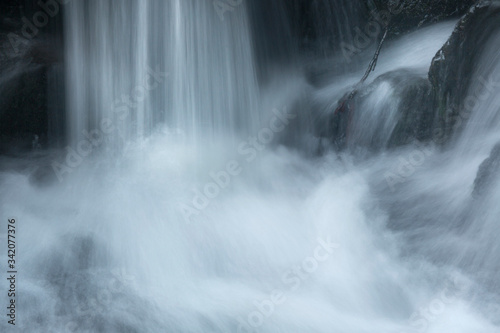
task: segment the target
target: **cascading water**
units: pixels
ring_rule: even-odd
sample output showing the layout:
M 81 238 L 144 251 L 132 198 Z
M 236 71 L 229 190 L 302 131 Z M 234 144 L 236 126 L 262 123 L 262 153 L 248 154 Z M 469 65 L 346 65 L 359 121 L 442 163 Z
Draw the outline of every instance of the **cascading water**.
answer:
M 377 154 L 361 155 L 353 148 L 368 149 L 369 137 L 377 137 L 381 131 L 394 131 L 401 99 L 391 80 L 368 80 L 373 86 L 363 103 L 357 107 L 345 152 L 330 151 L 315 159 L 294 148 L 277 145 L 283 133 L 306 129 L 295 122 L 322 116 L 362 75 L 362 71 L 331 80 L 332 83 L 321 89 L 310 88 L 296 73 L 285 76 L 290 82 L 258 91 L 245 5 L 233 6 L 222 21 L 210 0 L 124 1 L 121 5 L 109 1 L 72 1 L 67 9 L 68 125 L 75 148 L 85 134 L 112 125 L 117 129 L 108 135 L 96 152 L 66 174 L 62 181 L 43 185 L 30 176 L 30 171 L 0 173 L 2 221 L 15 216 L 18 225 L 19 281 L 18 328 L 20 332 L 499 332 L 498 249 L 496 234 L 500 183 L 491 182 L 487 197 L 475 198 L 471 196 L 477 171 L 498 140 L 500 64 L 498 60 L 498 39 L 490 41 L 469 88 L 473 97 L 478 88 L 480 93 L 462 132 L 449 145 L 407 146 L 389 151 L 381 150 L 388 137 L 380 134 Z M 454 23 L 441 23 L 395 40 L 384 49 L 374 76 L 396 72 L 424 78 L 432 58 L 451 33 Z M 292 106 L 301 95 L 298 92 L 314 90 L 309 99 L 318 106 L 319 115 Z M 494 83 L 486 89 L 479 85 L 479 77 Z M 123 136 L 128 149 L 117 147 Z M 6 239 L 5 230 L 0 230 L 0 243 Z M 312 141 L 310 134 L 294 133 Z M 0 321 L 2 329 L 9 330 L 5 320 Z
M 258 92 L 255 79 L 252 51 L 245 6 L 240 4 L 230 14 L 217 11 L 211 1 L 127 1 L 118 5 L 107 1 L 72 1 L 67 11 L 67 59 L 69 107 L 72 111 L 69 124 L 74 144 L 83 138 L 82 132 L 100 129 L 103 119 L 116 125 L 118 135 L 126 140 L 150 134 L 158 123 L 167 123 L 170 128 L 179 128 L 198 140 L 205 140 L 211 135 L 240 130 L 247 132 L 259 124 Z

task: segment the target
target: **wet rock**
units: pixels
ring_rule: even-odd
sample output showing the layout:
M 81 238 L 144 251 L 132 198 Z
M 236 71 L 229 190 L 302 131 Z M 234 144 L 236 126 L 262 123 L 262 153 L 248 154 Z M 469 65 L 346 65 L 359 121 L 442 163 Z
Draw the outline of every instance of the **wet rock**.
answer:
M 327 126 L 321 135 L 328 137 L 337 149 L 342 149 L 348 147 L 363 147 L 375 150 L 400 146 L 416 141 L 428 141 L 432 138 L 435 117 L 430 97 L 431 86 L 427 79 L 407 70 L 399 70 L 380 75 L 374 82 L 360 89 L 345 108 L 333 114 L 327 122 L 320 121 Z
M 414 141 L 427 141 L 432 139 L 434 123 L 434 113 L 429 96 L 431 86 L 428 80 L 422 77 L 412 76 L 410 73 L 409 78 L 397 76 L 390 80 L 395 90 L 395 94 L 400 97 L 398 108 L 398 116 L 397 123 L 392 133 L 388 143 L 388 148 L 404 145 Z
M 49 143 L 62 141 L 64 133 L 62 126 L 64 119 L 62 104 L 64 100 L 54 92 L 64 92 L 63 73 L 56 68 L 62 67 L 63 57 L 62 34 L 62 14 L 51 17 L 47 25 L 39 28 L 36 34 L 27 37 L 23 32 L 23 17 L 32 18 L 33 14 L 40 11 L 40 6 L 36 2 L 5 0 L 0 5 L 0 154 L 9 155 L 41 148 L 47 148 Z M 33 143 L 34 137 L 38 138 L 35 146 Z
M 391 13 L 391 33 L 396 35 L 410 31 L 424 25 L 435 23 L 453 17 L 458 17 L 464 14 L 474 4 L 475 0 L 387 0 L 366 0 L 367 3 L 374 3 L 379 12 L 385 10 Z
M 48 122 L 46 109 L 47 101 L 46 92 L 47 88 L 46 83 L 46 67 L 25 64 L 27 65 L 22 65 L 23 72 L 16 72 L 6 73 L 11 76 L 4 84 L 0 84 L 0 153 L 8 153 L 10 149 L 14 147 L 24 150 L 31 150 L 34 135 L 38 135 L 40 144 L 46 143 L 47 123 Z
M 500 1 L 495 1 L 481 1 L 470 10 L 458 23 L 452 35 L 446 43 L 437 53 L 433 60 L 429 73 L 429 79 L 432 85 L 433 102 L 439 117 L 439 125 L 447 139 L 452 135 L 456 120 L 464 109 L 464 102 L 475 67 L 482 53 L 490 38 L 500 30 Z
M 391 36 L 414 30 L 423 25 L 430 24 L 453 17 L 460 17 L 474 4 L 475 0 L 366 0 L 360 1 L 338 0 L 321 1 L 313 0 L 284 0 L 283 3 L 287 9 L 290 22 L 294 22 L 290 26 L 294 35 L 298 38 L 301 49 L 307 51 L 314 50 L 319 51 L 324 55 L 330 55 L 338 51 L 341 42 L 353 45 L 360 34 L 368 36 L 372 44 L 376 44 L 377 38 L 371 38 L 365 29 L 368 22 L 377 23 L 385 22 L 388 17 L 391 21 Z M 379 30 L 380 39 L 382 34 Z
M 299 48 L 307 53 L 311 53 L 317 56 L 330 56 L 338 51 L 338 46 L 343 41 L 351 44 L 356 32 L 355 27 L 362 26 L 369 18 L 369 6 L 363 1 L 339 0 L 320 1 L 314 0 L 282 0 L 287 13 L 290 24 L 289 25 L 293 35 L 298 40 Z
M 500 173 L 500 143 L 498 143 L 492 150 L 489 157 L 481 164 L 479 168 L 474 182 L 473 197 L 478 198 L 482 196 L 487 193 L 492 186 L 497 183 Z

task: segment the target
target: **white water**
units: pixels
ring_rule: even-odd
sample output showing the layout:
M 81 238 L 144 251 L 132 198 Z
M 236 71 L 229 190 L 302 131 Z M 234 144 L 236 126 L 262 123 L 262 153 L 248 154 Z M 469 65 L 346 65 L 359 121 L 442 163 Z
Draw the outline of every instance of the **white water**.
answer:
M 271 143 L 248 162 L 252 153 L 238 153 L 238 146 L 247 140 L 247 131 L 256 135 L 263 128 L 250 123 L 241 136 L 234 133 L 237 127 L 228 126 L 225 134 L 216 126 L 205 125 L 199 108 L 222 82 L 196 81 L 187 72 L 187 64 L 178 59 L 181 64 L 170 78 L 176 87 L 165 87 L 171 93 L 179 89 L 178 104 L 173 103 L 171 117 L 192 117 L 159 129 L 143 126 L 154 134 L 146 138 L 140 138 L 141 131 L 130 135 L 131 140 L 116 158 L 108 156 L 105 150 L 92 153 L 63 182 L 40 186 L 27 172 L 1 174 L 1 218 L 16 217 L 18 227 L 19 271 L 19 329 L 27 332 L 248 332 L 249 321 L 261 319 L 256 332 L 499 332 L 498 245 L 495 246 L 500 188 L 495 188 L 489 198 L 479 203 L 471 201 L 470 190 L 479 165 L 496 141 L 476 135 L 482 116 L 493 120 L 494 106 L 499 105 L 497 93 L 476 105 L 473 114 L 480 119 L 465 129 L 461 142 L 443 151 L 432 149 L 421 165 L 391 192 L 385 173 L 399 168 L 401 158 L 409 159 L 417 147 L 404 148 L 355 163 L 349 154 L 330 153 L 319 159 L 306 158 L 299 152 Z M 450 33 L 440 24 L 393 45 L 380 56 L 392 61 L 382 62 L 378 69 L 382 73 L 402 66 L 424 68 L 422 57 L 407 45 L 411 43 L 424 52 L 428 62 L 441 43 L 436 42 L 437 35 L 443 42 Z M 290 92 L 300 86 L 300 78 L 282 89 L 263 93 L 262 96 L 272 96 L 254 102 L 251 69 L 227 71 L 243 83 L 227 90 L 235 104 L 261 105 L 264 116 L 259 126 L 267 126 L 273 107 L 279 108 L 295 100 Z M 75 98 L 87 105 L 111 100 L 108 80 L 123 82 L 115 76 L 117 65 L 82 75 L 85 77 L 74 87 Z M 192 204 L 196 189 L 201 190 L 211 181 L 210 172 L 222 172 L 230 160 L 237 160 L 242 174 L 230 177 L 230 184 L 188 221 L 181 208 Z M 259 317 L 256 304 L 272 300 L 273 290 L 281 290 L 280 304 L 263 309 Z M 197 128 L 214 133 L 210 142 L 193 142 L 190 137 Z M 338 95 L 360 76 L 356 73 L 342 84 L 331 87 Z M 500 81 L 499 66 L 492 62 L 479 71 L 491 73 Z M 335 245 L 329 252 L 316 249 L 329 238 Z M 102 96 L 94 100 L 78 94 L 96 84 L 90 96 Z M 141 119 L 154 116 L 144 100 Z M 89 114 L 73 100 L 77 117 Z M 310 273 L 289 271 L 304 263 Z M 139 16 L 152 8 L 141 8 L 123 14 L 133 13 Z M 131 68 L 124 68 L 124 76 L 140 75 Z M 134 64 L 142 61 L 152 54 L 137 55 Z M 243 6 L 226 15 L 243 15 Z M 230 118 L 231 107 L 217 115 Z M 181 11 L 188 2 L 174 2 Z M 130 89 L 132 78 L 120 88 Z M 0 230 L 0 240 L 6 239 L 5 230 Z M 235 82 L 230 78 L 220 79 L 228 84 Z M 199 43 L 185 48 L 200 49 Z M 249 99 L 243 102 L 238 99 L 244 94 Z M 242 117 L 246 113 L 238 110 L 233 111 Z M 73 123 L 80 130 L 80 121 Z

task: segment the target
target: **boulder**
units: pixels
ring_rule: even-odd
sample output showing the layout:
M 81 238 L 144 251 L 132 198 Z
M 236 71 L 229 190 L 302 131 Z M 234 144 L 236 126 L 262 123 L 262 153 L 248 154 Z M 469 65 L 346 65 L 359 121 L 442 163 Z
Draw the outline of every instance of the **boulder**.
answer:
M 391 148 L 407 144 L 416 141 L 428 141 L 432 139 L 435 117 L 430 98 L 431 85 L 427 79 L 411 71 L 402 69 L 387 73 L 378 77 L 370 84 L 359 89 L 349 102 L 347 106 L 330 115 L 328 121 L 320 120 L 318 126 L 323 129 L 320 136 L 327 137 L 337 149 L 343 149 L 347 147 L 363 147 L 374 151 L 386 148 Z
M 452 35 L 442 48 L 438 51 L 432 62 L 429 73 L 429 79 L 432 85 L 432 92 L 433 104 L 437 111 L 439 119 L 439 126 L 443 131 L 444 138 L 449 138 L 453 133 L 456 121 L 464 108 L 464 102 L 475 67 L 485 47 L 492 36 L 500 31 L 500 0 L 494 1 L 481 1 L 470 9 L 468 13 L 458 22 Z
M 500 173 L 500 143 L 498 143 L 492 150 L 489 157 L 481 164 L 478 170 L 474 183 L 474 188 L 472 194 L 474 198 L 478 198 L 482 196 L 487 193 L 492 186 L 497 183 Z

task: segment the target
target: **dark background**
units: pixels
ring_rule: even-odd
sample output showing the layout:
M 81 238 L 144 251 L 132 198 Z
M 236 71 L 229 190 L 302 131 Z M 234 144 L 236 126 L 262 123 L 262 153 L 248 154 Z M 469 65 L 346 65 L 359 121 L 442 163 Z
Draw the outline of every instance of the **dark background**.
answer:
M 37 1 L 1 0 L 0 5 L 0 154 L 14 154 L 20 151 L 27 151 L 37 147 L 44 149 L 61 147 L 65 144 L 64 59 L 64 16 L 62 12 L 50 18 L 48 24 L 40 29 L 33 39 L 24 39 L 16 54 L 9 41 L 9 33 L 22 37 L 23 16 L 32 22 L 33 15 L 41 9 Z M 342 41 L 351 42 L 354 37 L 353 28 L 358 26 L 363 28 L 370 19 L 370 11 L 387 9 L 390 1 L 369 0 L 247 0 L 251 22 L 259 80 L 265 85 L 274 69 L 301 64 L 307 72 L 308 58 L 317 62 L 339 53 L 339 45 Z M 463 15 L 474 1 L 427 0 L 417 1 L 401 1 L 402 12 L 392 19 L 389 38 L 437 21 Z M 328 64 L 334 71 L 347 71 L 364 64 L 356 62 L 347 63 L 340 58 L 334 65 Z M 64 4 L 59 8 L 64 11 Z M 374 49 L 364 50 L 368 53 Z

